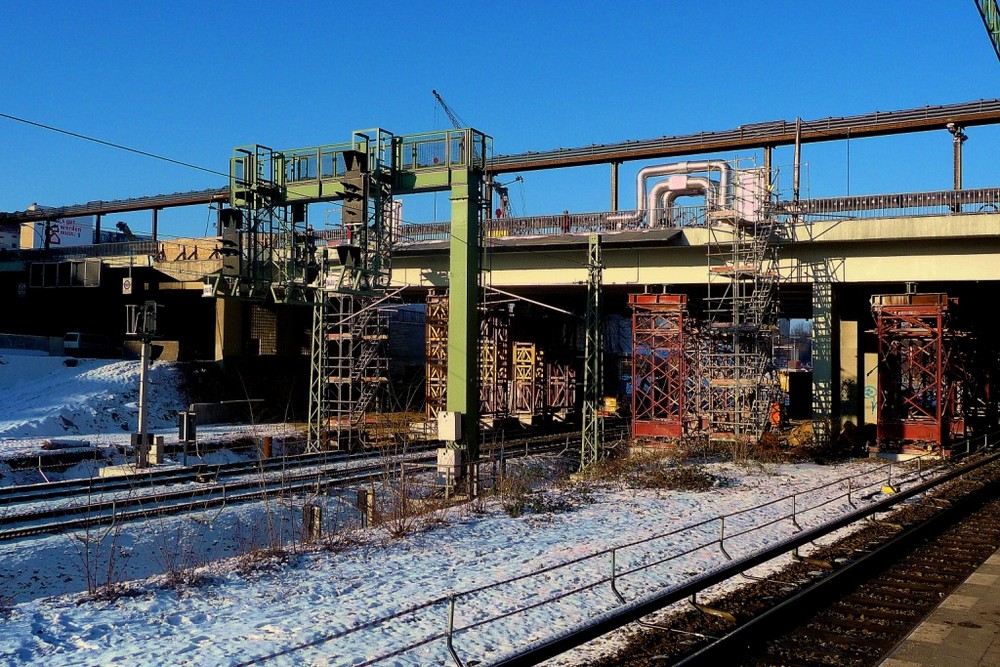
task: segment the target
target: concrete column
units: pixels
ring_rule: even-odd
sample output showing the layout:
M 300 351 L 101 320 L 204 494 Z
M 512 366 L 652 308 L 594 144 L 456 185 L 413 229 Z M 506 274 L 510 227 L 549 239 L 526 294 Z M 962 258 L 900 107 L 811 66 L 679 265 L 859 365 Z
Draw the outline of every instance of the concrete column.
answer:
M 858 321 L 840 321 L 839 326 L 840 335 L 839 354 L 839 403 L 840 425 L 848 421 L 852 422 L 856 426 L 860 426 L 860 401 L 863 390 L 859 376 L 860 369 Z
M 815 442 L 821 445 L 829 443 L 833 437 L 832 428 L 834 417 L 834 362 L 833 353 L 836 348 L 834 321 L 835 317 L 832 283 L 826 282 L 815 282 L 812 291 L 812 354 L 813 376 L 813 425 Z
M 242 354 L 242 328 L 243 324 L 242 311 L 242 303 L 237 300 L 217 298 L 216 303 L 215 342 L 215 360 L 219 361 L 227 357 L 236 356 Z

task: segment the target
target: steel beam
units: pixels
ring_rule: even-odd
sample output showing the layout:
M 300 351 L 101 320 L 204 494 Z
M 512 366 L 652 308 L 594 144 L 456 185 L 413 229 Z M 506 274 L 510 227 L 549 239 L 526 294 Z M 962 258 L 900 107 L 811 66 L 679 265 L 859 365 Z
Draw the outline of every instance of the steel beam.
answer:
M 663 137 L 659 138 L 510 155 L 495 156 L 487 163 L 487 172 L 492 174 L 610 163 L 632 160 L 659 158 L 796 144 L 796 121 L 779 120 L 744 125 L 732 130 Z M 843 117 L 832 117 L 801 122 L 801 143 L 809 143 L 944 129 L 949 122 L 964 127 L 1000 123 L 1000 98 L 956 104 L 872 113 Z
M 733 130 L 682 135 L 573 148 L 495 156 L 486 162 L 485 173 L 490 174 L 609 163 L 613 164 L 633 160 L 679 156 L 751 148 L 761 148 L 795 144 L 795 122 L 781 120 L 742 125 Z M 801 122 L 801 143 L 808 143 L 944 129 L 949 122 L 966 127 L 1000 123 L 1000 98 L 962 103 L 821 119 Z M 100 201 L 36 211 L 0 212 L 0 222 L 18 223 L 94 214 L 105 214 L 229 201 L 229 188 L 218 188 L 198 191 L 111 201 Z M 439 189 L 446 189 L 448 184 L 442 181 Z

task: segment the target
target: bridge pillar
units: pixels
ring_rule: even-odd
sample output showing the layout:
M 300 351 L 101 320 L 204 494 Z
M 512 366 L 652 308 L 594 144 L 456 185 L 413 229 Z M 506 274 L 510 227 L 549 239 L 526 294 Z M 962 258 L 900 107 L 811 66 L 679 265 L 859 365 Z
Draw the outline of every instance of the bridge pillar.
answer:
M 849 421 L 856 426 L 861 426 L 860 401 L 862 390 L 861 386 L 862 382 L 860 367 L 859 347 L 860 343 L 858 321 L 841 320 L 839 324 L 839 390 L 838 410 L 841 425 Z
M 815 282 L 812 289 L 812 341 L 813 395 L 812 399 L 814 440 L 817 445 L 824 445 L 831 442 L 834 418 L 834 350 L 839 350 L 835 335 L 836 312 L 834 306 L 833 287 L 831 282 Z
M 234 299 L 216 298 L 215 334 L 215 360 L 219 361 L 226 358 L 242 354 L 242 331 L 243 327 L 242 302 Z

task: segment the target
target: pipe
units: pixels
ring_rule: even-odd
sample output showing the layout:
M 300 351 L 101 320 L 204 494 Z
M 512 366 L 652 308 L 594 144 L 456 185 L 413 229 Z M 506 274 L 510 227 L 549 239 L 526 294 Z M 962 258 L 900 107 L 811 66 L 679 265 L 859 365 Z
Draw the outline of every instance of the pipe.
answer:
M 637 210 L 633 213 L 616 216 L 610 216 L 609 219 L 620 223 L 633 224 L 640 222 L 646 214 L 648 206 L 648 200 L 646 190 L 648 179 L 657 176 L 677 175 L 716 170 L 720 172 L 719 185 L 716 204 L 718 208 L 724 209 L 729 207 L 729 196 L 732 177 L 732 169 L 727 161 L 719 160 L 701 160 L 699 161 L 686 161 L 646 167 L 639 171 L 636 178 L 637 196 Z
M 697 187 L 682 191 L 674 191 L 667 194 L 663 199 L 663 208 L 665 212 L 665 219 L 668 225 L 674 226 L 673 209 L 675 200 L 681 196 L 697 195 L 702 194 L 706 196 L 706 199 L 710 199 L 714 193 L 714 188 L 707 190 Z
M 650 209 L 649 222 L 650 227 L 659 226 L 662 210 L 666 210 L 668 225 L 672 218 L 670 210 L 676 197 L 701 194 L 706 194 L 706 205 L 713 201 L 718 201 L 718 184 L 710 178 L 704 177 L 693 177 L 687 176 L 681 184 L 677 183 L 675 179 L 666 179 L 655 184 L 649 194 Z

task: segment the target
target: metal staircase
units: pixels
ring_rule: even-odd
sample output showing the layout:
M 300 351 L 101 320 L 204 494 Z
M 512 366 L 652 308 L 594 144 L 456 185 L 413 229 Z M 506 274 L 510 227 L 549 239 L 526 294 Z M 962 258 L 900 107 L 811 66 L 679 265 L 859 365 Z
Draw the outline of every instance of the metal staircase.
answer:
M 366 445 L 371 437 L 367 424 L 369 415 L 383 410 L 388 384 L 388 316 L 378 308 L 386 300 L 391 271 L 391 248 L 393 243 L 392 154 L 392 134 L 377 130 L 369 133 L 355 133 L 354 150 L 343 151 L 344 169 L 342 184 L 344 189 L 342 216 L 348 242 L 334 247 L 321 264 L 312 330 L 308 451 Z

